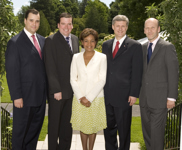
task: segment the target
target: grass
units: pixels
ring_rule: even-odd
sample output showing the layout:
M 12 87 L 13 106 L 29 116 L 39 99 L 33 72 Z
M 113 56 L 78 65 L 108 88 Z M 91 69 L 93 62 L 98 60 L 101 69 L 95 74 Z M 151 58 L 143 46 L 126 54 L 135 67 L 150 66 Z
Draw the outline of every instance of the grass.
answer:
M 46 136 L 48 132 L 48 116 L 45 116 L 43 124 L 39 137 L 38 141 L 44 141 Z
M 7 83 L 6 76 L 3 76 L 3 80 L 2 84 L 3 90 L 2 92 L 1 103 L 12 103 L 9 92 L 9 89 Z
M 141 122 L 141 117 L 132 117 L 131 132 L 131 142 L 136 142 L 140 143 L 141 150 L 146 150 L 144 141 L 143 136 Z

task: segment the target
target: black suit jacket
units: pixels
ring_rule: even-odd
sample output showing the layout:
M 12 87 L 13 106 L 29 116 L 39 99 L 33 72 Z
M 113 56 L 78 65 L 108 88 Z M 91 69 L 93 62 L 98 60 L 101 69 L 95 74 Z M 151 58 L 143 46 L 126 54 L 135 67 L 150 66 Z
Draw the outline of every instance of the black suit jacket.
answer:
M 44 54 L 45 58 L 45 64 L 48 81 L 49 89 L 49 98 L 53 99 L 54 97 L 54 93 L 62 92 L 62 99 L 68 99 L 72 97 L 73 95 L 73 93 L 70 82 L 70 68 L 73 54 L 79 52 L 79 45 L 78 38 L 74 35 L 71 34 L 71 36 L 73 52 L 70 50 L 70 48 L 62 34 L 58 31 L 58 32 L 50 36 L 46 39 L 44 48 L 45 52 Z
M 107 55 L 107 74 L 106 83 L 104 89 L 105 103 L 107 104 L 105 105 L 110 104 L 116 107 L 128 108 L 129 107 L 128 98 L 129 96 L 138 97 L 139 95 L 141 83 L 142 75 L 143 62 L 142 55 L 142 48 L 141 44 L 133 40 L 128 37 L 126 37 L 118 51 L 114 59 L 113 60 L 112 52 L 112 48 L 114 39 L 109 40 L 103 43 L 103 45 L 102 52 Z
M 33 44 L 27 36 L 23 30 L 18 34 L 8 41 L 7 48 L 5 56 L 5 63 L 7 80 L 10 92 L 11 98 L 13 100 L 21 98 L 23 98 L 23 105 L 26 106 L 40 106 L 42 103 L 43 98 L 45 101 L 45 89 L 46 83 L 45 70 L 43 61 L 40 57 L 38 52 Z M 38 34 L 37 33 L 37 37 L 41 48 L 42 54 L 43 57 L 43 47 L 45 39 L 45 38 Z

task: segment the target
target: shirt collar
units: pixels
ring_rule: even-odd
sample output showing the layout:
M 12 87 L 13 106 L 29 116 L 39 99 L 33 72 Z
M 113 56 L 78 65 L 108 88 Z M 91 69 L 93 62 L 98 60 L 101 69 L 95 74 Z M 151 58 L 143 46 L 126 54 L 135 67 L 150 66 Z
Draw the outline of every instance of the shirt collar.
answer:
M 28 37 L 32 37 L 30 36 L 35 35 L 36 38 L 36 33 L 32 34 L 27 30 L 26 30 L 24 26 L 24 31 Z
M 152 42 L 148 41 L 148 46 L 151 42 L 152 43 L 154 44 L 151 46 L 155 47 L 155 46 L 158 41 L 160 37 L 160 35 L 158 35 L 158 37 Z
M 119 43 L 120 46 L 122 44 L 126 37 L 126 35 L 120 39 L 119 41 L 120 45 Z M 116 43 L 118 41 L 115 37 L 114 42 Z

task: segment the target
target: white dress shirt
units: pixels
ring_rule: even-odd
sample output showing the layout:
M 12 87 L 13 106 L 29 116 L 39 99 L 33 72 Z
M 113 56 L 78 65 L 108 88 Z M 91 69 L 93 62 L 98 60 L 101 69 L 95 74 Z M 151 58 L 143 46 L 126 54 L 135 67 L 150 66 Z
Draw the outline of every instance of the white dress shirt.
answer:
M 120 45 L 119 43 L 119 49 L 125 39 L 126 38 L 126 34 L 124 37 L 119 40 Z M 112 52 L 114 51 L 116 44 L 116 43 L 118 40 L 115 38 L 113 43 Z
M 32 34 L 24 28 L 24 31 L 25 33 L 33 44 L 34 46 L 33 38 L 30 36 L 34 35 Z M 38 43 L 40 50 L 41 48 L 39 42 L 37 38 L 36 33 L 34 33 L 36 39 Z

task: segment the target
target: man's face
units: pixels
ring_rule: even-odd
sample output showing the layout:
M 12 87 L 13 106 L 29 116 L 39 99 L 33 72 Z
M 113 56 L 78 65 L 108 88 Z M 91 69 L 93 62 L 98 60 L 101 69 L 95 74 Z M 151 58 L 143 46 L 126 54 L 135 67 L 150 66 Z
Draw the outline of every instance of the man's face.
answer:
M 32 34 L 33 34 L 38 30 L 40 23 L 40 16 L 38 13 L 37 15 L 32 13 L 29 13 L 27 19 L 26 18 L 24 19 L 25 29 L 31 33 Z
M 126 21 L 115 21 L 114 25 L 112 25 L 112 28 L 114 31 L 116 39 L 119 40 L 126 35 L 126 32 L 128 28 Z
M 60 19 L 60 23 L 58 23 L 58 27 L 60 32 L 61 32 L 61 34 L 67 37 L 67 35 L 68 37 L 71 32 L 73 28 L 72 22 L 72 18 L 64 18 L 64 17 Z
M 158 37 L 158 33 L 160 32 L 160 27 L 158 25 L 158 21 L 155 19 L 151 18 L 151 19 L 146 20 L 144 30 L 144 32 L 148 38 L 149 41 L 152 42 Z

